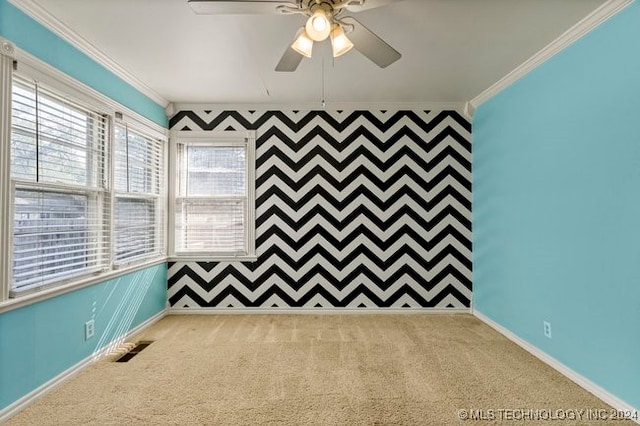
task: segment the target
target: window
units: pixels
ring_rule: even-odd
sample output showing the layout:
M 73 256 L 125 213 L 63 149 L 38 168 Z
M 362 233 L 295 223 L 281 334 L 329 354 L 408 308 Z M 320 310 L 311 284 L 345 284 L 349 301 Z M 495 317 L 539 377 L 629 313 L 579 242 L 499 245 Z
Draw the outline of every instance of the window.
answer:
M 251 258 L 255 257 L 254 224 L 254 177 L 255 137 L 254 132 L 245 133 L 237 132 L 176 132 L 173 145 L 173 165 L 174 169 L 173 196 L 173 255 L 178 257 L 193 256 L 216 259 L 233 258 Z
M 164 146 L 163 141 L 145 135 L 136 131 L 129 126 L 119 124 L 115 126 L 114 139 L 115 146 L 114 163 L 115 211 L 114 227 L 115 247 L 115 264 L 118 265 L 164 255 Z
M 0 215 L 0 312 L 9 305 L 29 303 L 57 295 L 75 288 L 104 281 L 130 271 L 166 261 L 166 130 L 96 91 L 51 68 L 26 53 L 15 51 L 7 41 L 0 55 L 0 140 L 0 208 L 5 213 Z
M 33 82 L 15 79 L 12 87 L 11 166 L 11 192 L 13 212 L 12 267 L 11 293 L 15 293 L 49 284 L 103 271 L 109 266 L 110 258 L 109 222 L 110 218 L 110 200 L 108 191 L 109 159 L 107 145 L 108 118 L 52 91 L 44 89 Z

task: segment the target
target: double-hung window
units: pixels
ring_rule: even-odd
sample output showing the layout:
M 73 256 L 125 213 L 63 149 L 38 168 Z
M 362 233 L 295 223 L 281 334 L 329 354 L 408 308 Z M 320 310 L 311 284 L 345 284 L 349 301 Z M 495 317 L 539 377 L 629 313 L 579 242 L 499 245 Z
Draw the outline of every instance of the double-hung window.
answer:
M 173 186 L 172 196 L 173 228 L 172 257 L 196 257 L 200 259 L 223 260 L 228 258 L 239 259 L 252 259 L 255 255 L 254 218 L 255 132 L 185 132 L 174 133 L 172 146 Z
M 114 261 L 116 265 L 164 256 L 164 175 L 164 141 L 135 130 L 131 125 L 115 124 L 114 141 L 115 146 L 114 163 L 115 215 L 114 219 L 115 257 Z
M 0 313 L 5 305 L 29 303 L 100 282 L 165 261 L 167 248 L 167 130 L 86 85 L 48 67 L 26 53 L 15 50 L 10 42 L 1 39 L 3 46 L 0 56 L 0 197 Z
M 83 276 L 99 273 L 110 267 L 110 247 L 109 228 L 110 214 L 108 134 L 109 120 L 105 115 L 51 90 L 41 87 L 36 82 L 15 78 L 12 87 L 11 124 L 11 201 L 13 220 L 12 245 L 12 273 L 11 292 L 16 293 L 54 283 L 64 282 Z

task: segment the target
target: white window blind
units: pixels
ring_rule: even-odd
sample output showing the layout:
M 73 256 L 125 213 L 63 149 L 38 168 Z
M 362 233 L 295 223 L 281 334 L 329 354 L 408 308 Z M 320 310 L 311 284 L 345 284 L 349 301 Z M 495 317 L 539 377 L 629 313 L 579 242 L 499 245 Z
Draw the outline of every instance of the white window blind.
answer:
M 217 137 L 213 135 L 195 139 L 183 138 L 176 143 L 176 154 L 174 219 L 175 227 L 175 254 L 180 255 L 196 254 L 211 257 L 238 257 L 254 255 L 253 228 L 254 224 L 253 197 L 253 170 L 254 142 L 252 138 L 238 137 Z
M 116 193 L 115 200 L 115 263 L 120 264 L 164 255 L 164 156 L 164 142 L 147 136 L 124 125 L 115 125 L 114 184 Z
M 108 119 L 100 113 L 84 107 L 70 99 L 25 80 L 15 79 L 12 90 L 11 167 L 13 207 L 13 276 L 11 290 L 16 292 L 105 270 L 109 263 L 109 226 L 110 198 L 108 192 L 109 157 L 107 151 Z

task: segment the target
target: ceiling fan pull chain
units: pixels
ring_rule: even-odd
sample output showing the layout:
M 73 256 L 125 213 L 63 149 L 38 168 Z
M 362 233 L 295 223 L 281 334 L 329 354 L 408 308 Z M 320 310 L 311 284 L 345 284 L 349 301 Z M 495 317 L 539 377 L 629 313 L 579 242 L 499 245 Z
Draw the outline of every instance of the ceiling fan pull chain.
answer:
M 326 108 L 325 91 L 325 58 L 323 53 L 322 63 L 321 74 L 321 80 L 322 100 L 321 102 L 322 108 Z

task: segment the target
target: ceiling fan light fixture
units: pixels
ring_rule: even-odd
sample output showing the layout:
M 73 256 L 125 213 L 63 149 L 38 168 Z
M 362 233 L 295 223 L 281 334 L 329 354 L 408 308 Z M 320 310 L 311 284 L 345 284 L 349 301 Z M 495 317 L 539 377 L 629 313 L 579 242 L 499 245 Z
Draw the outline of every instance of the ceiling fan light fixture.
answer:
M 312 55 L 313 44 L 313 40 L 309 36 L 304 27 L 299 30 L 295 40 L 291 47 L 294 50 L 300 54 L 310 59 Z
M 352 42 L 348 39 L 343 29 L 339 24 L 335 24 L 330 34 L 333 53 L 334 58 L 338 57 L 346 53 L 351 50 L 354 46 Z
M 321 8 L 317 8 L 311 16 L 307 21 L 305 28 L 308 35 L 312 40 L 317 41 L 322 41 L 329 37 L 332 27 L 327 12 Z

